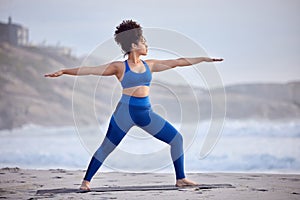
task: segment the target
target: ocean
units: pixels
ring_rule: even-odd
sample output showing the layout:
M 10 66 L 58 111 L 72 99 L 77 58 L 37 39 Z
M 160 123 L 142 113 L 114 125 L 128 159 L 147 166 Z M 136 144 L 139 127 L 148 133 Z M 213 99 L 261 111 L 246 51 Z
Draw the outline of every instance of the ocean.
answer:
M 207 137 L 205 131 L 209 125 L 208 121 L 201 122 L 193 133 L 182 133 L 184 139 L 185 159 L 185 168 L 186 172 L 248 172 L 271 173 L 300 173 L 300 121 L 281 122 L 267 121 L 249 121 L 227 120 L 224 125 L 221 135 L 210 152 L 205 156 L 201 156 L 200 153 L 203 144 Z M 45 127 L 34 125 L 28 125 L 21 128 L 12 130 L 4 130 L 0 131 L 0 167 L 14 167 L 36 169 L 51 169 L 55 168 L 72 169 L 86 169 L 92 155 L 102 142 L 107 125 L 91 127 Z M 142 172 L 173 172 L 173 168 L 169 152 L 169 146 L 159 141 L 137 128 L 133 128 L 123 140 L 114 152 L 109 156 L 100 170 L 101 171 Z M 195 130 L 196 124 L 190 124 L 191 130 Z M 180 129 L 180 125 L 174 126 Z

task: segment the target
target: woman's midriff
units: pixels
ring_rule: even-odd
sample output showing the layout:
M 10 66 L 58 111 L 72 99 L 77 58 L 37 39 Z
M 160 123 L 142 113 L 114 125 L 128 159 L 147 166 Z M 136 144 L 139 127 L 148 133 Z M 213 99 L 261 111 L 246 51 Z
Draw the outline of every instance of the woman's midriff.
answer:
M 149 95 L 149 90 L 150 90 L 148 86 L 136 86 L 138 87 L 127 88 L 123 89 L 123 92 L 122 93 L 126 95 L 137 97 L 145 97 Z

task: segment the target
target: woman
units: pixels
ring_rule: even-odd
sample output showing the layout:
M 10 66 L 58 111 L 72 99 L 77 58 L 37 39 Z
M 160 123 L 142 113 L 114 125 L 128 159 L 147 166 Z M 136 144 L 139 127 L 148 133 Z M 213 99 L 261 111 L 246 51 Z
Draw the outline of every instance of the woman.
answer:
M 116 28 L 115 35 L 115 40 L 121 47 L 125 54 L 124 56 L 128 55 L 127 61 L 117 61 L 104 65 L 93 67 L 84 67 L 60 70 L 54 73 L 44 75 L 47 77 L 58 77 L 64 74 L 73 75 L 87 75 L 110 76 L 114 75 L 120 82 L 123 88 L 122 96 L 110 120 L 109 126 L 105 137 L 102 143 L 91 159 L 80 189 L 90 191 L 90 182 L 92 178 L 107 157 L 116 147 L 121 141 L 131 127 L 138 126 L 156 138 L 170 145 L 171 149 L 171 154 L 176 176 L 176 186 L 180 187 L 198 185 L 194 182 L 186 179 L 184 171 L 184 165 L 183 142 L 181 134 L 168 122 L 152 111 L 150 101 L 148 95 L 153 72 L 158 72 L 174 68 L 180 66 L 187 66 L 203 62 L 209 62 L 220 61 L 224 60 L 204 57 L 188 58 L 183 58 L 168 60 L 143 60 L 139 57 L 147 55 L 147 47 L 145 39 L 142 34 L 142 26 L 131 20 L 125 20 Z

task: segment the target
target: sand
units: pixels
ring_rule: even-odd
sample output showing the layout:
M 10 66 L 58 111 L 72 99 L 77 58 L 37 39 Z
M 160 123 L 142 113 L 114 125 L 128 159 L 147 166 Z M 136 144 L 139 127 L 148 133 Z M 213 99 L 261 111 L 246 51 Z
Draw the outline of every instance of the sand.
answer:
M 51 193 L 37 194 L 37 190 L 44 190 L 68 188 L 73 189 L 78 189 L 85 171 L 79 170 L 69 170 L 59 169 L 39 170 L 12 168 L 2 168 L 0 171 L 0 199 L 24 199 L 28 200 L 41 199 L 101 199 L 141 199 L 145 200 L 162 199 L 205 199 L 209 200 L 218 199 L 237 199 L 241 200 L 246 199 L 273 199 L 283 200 L 290 199 L 300 199 L 300 175 L 286 174 L 271 174 L 249 173 L 193 173 L 187 174 L 187 178 L 203 184 L 231 184 L 233 188 L 225 188 L 203 189 L 192 188 L 173 190 L 143 191 L 128 191 L 100 192 L 78 193 L 74 192 L 68 193 Z M 173 174 L 153 173 L 123 173 L 117 172 L 103 173 L 99 172 L 94 178 L 91 184 L 92 188 L 111 186 L 136 186 L 159 185 L 174 185 L 175 181 Z

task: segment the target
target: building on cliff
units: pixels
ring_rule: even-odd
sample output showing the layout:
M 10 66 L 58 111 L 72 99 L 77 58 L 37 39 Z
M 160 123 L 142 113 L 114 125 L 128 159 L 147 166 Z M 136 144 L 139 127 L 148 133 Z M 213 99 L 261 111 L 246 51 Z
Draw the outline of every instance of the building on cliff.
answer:
M 16 46 L 36 47 L 40 49 L 43 49 L 45 52 L 58 54 L 62 55 L 71 56 L 72 52 L 72 49 L 68 47 L 64 46 L 56 45 L 46 45 L 42 43 L 42 44 L 35 45 L 31 42 L 29 42 L 29 29 L 21 25 L 13 23 L 11 17 L 9 17 L 7 23 L 4 23 L 0 22 L 0 43 L 7 43 L 11 45 Z
M 12 45 L 17 46 L 24 46 L 28 45 L 29 37 L 29 32 L 28 28 L 21 26 L 22 25 L 12 23 L 12 19 L 10 16 L 8 19 L 8 23 L 1 23 L 0 21 L 0 42 L 6 42 Z

